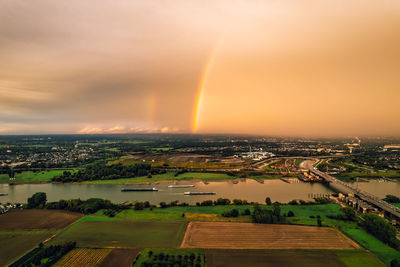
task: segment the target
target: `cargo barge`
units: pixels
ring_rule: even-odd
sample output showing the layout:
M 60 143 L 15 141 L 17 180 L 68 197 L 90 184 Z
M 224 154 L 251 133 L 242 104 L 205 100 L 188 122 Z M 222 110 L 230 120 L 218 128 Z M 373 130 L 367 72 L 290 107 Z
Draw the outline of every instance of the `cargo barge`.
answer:
M 5 193 L 0 193 L 0 196 L 7 196 L 9 194 Z
M 129 192 L 133 191 L 137 192 L 144 191 L 158 191 L 158 189 L 156 188 L 123 188 L 122 187 L 121 192 Z
M 169 185 L 168 188 L 188 188 L 195 187 L 195 185 Z
M 216 193 L 214 192 L 185 192 L 184 195 L 216 195 Z

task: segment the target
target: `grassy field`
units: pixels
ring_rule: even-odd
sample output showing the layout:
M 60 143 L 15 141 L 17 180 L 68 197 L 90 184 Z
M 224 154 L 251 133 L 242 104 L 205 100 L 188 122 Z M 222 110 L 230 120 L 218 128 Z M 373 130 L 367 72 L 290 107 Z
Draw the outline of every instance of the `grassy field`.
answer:
M 55 176 L 60 175 L 66 170 L 52 170 L 48 171 L 43 171 L 39 172 L 25 171 L 20 173 L 16 173 L 14 179 L 10 181 L 9 175 L 5 174 L 0 175 L 0 183 L 7 183 L 11 182 L 16 183 L 37 183 L 48 182 Z M 68 170 L 69 172 L 73 172 L 72 170 Z
M 49 243 L 53 244 L 62 243 L 70 241 L 76 241 L 78 246 L 83 247 L 129 247 L 133 248 L 156 247 L 177 247 L 180 243 L 186 226 L 186 222 L 180 221 L 138 220 L 118 219 L 111 219 L 88 216 L 83 219 L 58 235 Z
M 387 262 L 395 258 L 400 258 L 400 252 L 397 251 L 384 244 L 366 232 L 358 226 L 356 222 L 337 220 L 326 218 L 327 215 L 336 215 L 340 214 L 340 206 L 336 204 L 326 204 L 324 205 L 281 205 L 281 212 L 286 214 L 290 210 L 294 212 L 295 216 L 287 218 L 288 223 L 302 225 L 317 225 L 317 219 L 309 216 L 316 216 L 320 215 L 324 226 L 338 227 L 349 236 L 361 245 L 371 251 L 382 259 Z M 223 212 L 235 208 L 241 212 L 247 209 L 253 210 L 253 205 L 248 205 L 238 206 L 231 205 L 227 206 L 210 206 L 200 207 L 196 206 L 182 207 L 174 207 L 163 209 L 154 207 L 153 211 L 146 209 L 142 211 L 125 210 L 115 216 L 120 219 L 147 219 L 170 220 L 192 220 L 226 221 L 251 222 L 251 216 L 240 216 L 237 218 L 225 218 L 219 215 Z M 97 214 L 102 216 L 102 211 Z M 185 217 L 182 217 L 182 213 L 185 213 Z
M 143 262 L 148 261 L 150 260 L 149 253 L 150 250 L 153 254 L 158 254 L 162 253 L 165 255 L 169 255 L 169 257 L 173 257 L 176 258 L 180 255 L 181 255 L 183 259 L 185 255 L 190 256 L 191 254 L 195 254 L 197 259 L 199 255 L 201 260 L 198 265 L 203 267 L 205 263 L 204 256 L 204 251 L 201 249 L 157 249 L 150 248 L 152 249 L 146 249 L 141 252 L 138 259 L 137 260 L 133 266 L 136 267 L 141 267 Z
M 382 267 L 386 265 L 380 261 L 373 255 L 363 250 L 341 251 L 315 250 L 222 250 L 205 250 L 206 262 L 206 267 L 224 266 L 237 267 L 251 266 L 254 267 L 284 267 L 288 266 L 295 267 L 302 267 L 306 266 L 311 267 L 320 267 L 318 266 L 333 267 L 343 266 L 354 267 L 366 266 L 373 267 Z
M 125 219 L 149 219 L 172 220 L 196 220 L 196 214 L 200 219 L 198 220 L 204 220 L 204 214 L 216 215 L 215 220 L 214 217 L 210 220 L 229 221 L 234 221 L 251 222 L 251 216 L 240 216 L 236 218 L 227 218 L 220 216 L 224 211 L 229 211 L 233 209 L 237 209 L 241 213 L 248 209 L 252 212 L 253 210 L 253 205 L 220 205 L 218 206 L 194 206 L 178 207 L 160 208 L 146 209 L 138 211 L 132 209 L 124 210 L 116 215 L 116 218 Z M 340 214 L 340 206 L 335 204 L 326 204 L 324 205 L 309 205 L 305 206 L 295 205 L 281 205 L 281 212 L 287 214 L 290 210 L 294 212 L 295 217 L 288 218 L 290 223 L 304 225 L 317 225 L 316 219 L 309 218 L 309 216 L 315 216 L 320 215 L 327 224 L 325 225 L 340 225 L 341 221 L 324 218 L 327 215 L 336 215 Z M 104 216 L 103 211 L 99 211 L 95 215 L 100 216 Z M 343 224 L 343 226 L 351 226 L 354 224 L 350 223 L 351 224 Z M 272 209 L 272 207 L 263 206 L 263 207 Z M 181 216 L 185 212 L 186 217 Z M 190 214 L 193 217 L 187 218 Z
M 334 176 L 344 181 L 349 181 L 354 179 L 358 177 L 361 178 L 369 178 L 373 179 L 382 178 L 400 178 L 400 172 L 395 170 L 380 170 L 372 172 L 367 170 L 362 169 L 358 169 L 360 170 L 349 172 L 344 172 L 340 173 Z
M 356 241 L 364 247 L 369 250 L 375 254 L 387 263 L 389 264 L 391 260 L 396 258 L 400 259 L 400 252 L 390 247 L 366 232 L 361 229 L 342 228 L 341 230 L 347 235 Z
M 48 230 L 42 230 L 20 231 L 8 231 L 0 230 L 0 266 L 5 266 L 13 262 L 35 247 L 41 242 L 52 236 L 56 232 Z
M 305 160 L 303 159 L 296 159 L 295 162 L 295 164 L 297 167 L 301 165 L 300 164 Z

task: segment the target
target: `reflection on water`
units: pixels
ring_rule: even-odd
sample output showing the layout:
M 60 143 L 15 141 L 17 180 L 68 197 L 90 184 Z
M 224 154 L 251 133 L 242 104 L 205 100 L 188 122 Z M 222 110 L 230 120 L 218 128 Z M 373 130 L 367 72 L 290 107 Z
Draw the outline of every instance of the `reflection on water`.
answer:
M 400 196 L 400 183 L 392 181 L 374 180 L 370 180 L 367 182 L 357 182 L 353 183 L 353 186 L 358 187 L 358 189 L 368 192 L 378 197 L 383 198 L 387 195 L 389 194 L 393 195 Z
M 8 196 L 0 196 L 0 202 L 26 202 L 28 197 L 37 192 L 45 192 L 49 201 L 55 201 L 61 199 L 79 198 L 83 199 L 94 198 L 101 198 L 108 199 L 116 203 L 138 200 L 143 201 L 147 200 L 155 204 L 163 201 L 168 202 L 176 200 L 193 204 L 197 202 L 209 199 L 225 198 L 234 199 L 244 199 L 263 203 L 268 195 L 274 201 L 287 202 L 293 199 L 301 199 L 306 200 L 318 195 L 328 194 L 333 191 L 320 184 L 313 184 L 296 182 L 290 180 L 286 182 L 279 180 L 266 180 L 259 182 L 250 179 L 243 179 L 238 182 L 236 181 L 207 182 L 209 183 L 187 181 L 186 184 L 194 184 L 195 188 L 167 188 L 173 183 L 157 183 L 149 185 L 104 185 L 82 184 L 30 184 L 9 186 L 4 184 L 0 185 L 0 193 L 8 193 Z M 148 188 L 155 187 L 160 190 L 157 192 L 123 192 L 119 191 L 124 187 L 129 187 L 134 188 L 141 187 Z M 194 196 L 185 196 L 183 193 L 188 191 L 197 192 L 216 192 L 216 195 Z

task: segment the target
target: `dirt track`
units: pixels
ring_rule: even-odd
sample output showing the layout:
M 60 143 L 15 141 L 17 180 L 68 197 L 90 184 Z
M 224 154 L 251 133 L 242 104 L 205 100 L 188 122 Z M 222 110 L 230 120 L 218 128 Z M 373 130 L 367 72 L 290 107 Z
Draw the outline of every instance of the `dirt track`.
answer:
M 181 246 L 183 248 L 214 248 L 237 249 L 340 249 L 351 249 L 360 248 L 357 244 L 337 230 L 332 228 L 307 226 L 262 224 L 219 222 L 191 222 L 188 226 L 183 240 Z

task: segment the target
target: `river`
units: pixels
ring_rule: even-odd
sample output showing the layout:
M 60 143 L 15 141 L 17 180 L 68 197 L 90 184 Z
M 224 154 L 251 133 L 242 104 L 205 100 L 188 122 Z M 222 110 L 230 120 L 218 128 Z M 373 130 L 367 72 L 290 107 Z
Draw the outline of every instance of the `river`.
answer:
M 61 199 L 82 198 L 80 199 L 97 198 L 101 198 L 108 199 L 115 203 L 121 203 L 127 201 L 149 201 L 153 204 L 157 204 L 162 201 L 168 202 L 177 200 L 181 202 L 186 202 L 191 204 L 210 199 L 214 200 L 218 198 L 241 199 L 264 203 L 266 196 L 270 197 L 272 201 L 287 202 L 294 199 L 310 200 L 315 196 L 333 193 L 330 189 L 321 184 L 313 184 L 300 182 L 296 179 L 289 179 L 289 183 L 278 179 L 266 180 L 262 183 L 256 181 L 251 179 L 242 179 L 238 182 L 228 181 L 208 182 L 210 183 L 185 181 L 179 184 L 191 184 L 196 186 L 192 188 L 168 188 L 172 183 L 167 182 L 148 185 L 117 185 L 85 184 L 28 184 L 16 185 L 0 184 L 0 193 L 7 193 L 7 196 L 0 196 L 0 203 L 12 202 L 13 203 L 25 203 L 28 197 L 37 192 L 45 192 L 49 201 L 56 201 Z M 391 194 L 400 196 L 400 183 L 389 181 L 381 182 L 377 180 L 370 180 L 372 181 L 358 183 L 358 187 L 363 190 L 382 198 L 387 194 Z M 149 188 L 154 187 L 160 190 L 156 192 L 120 192 L 123 187 L 128 188 L 139 188 L 137 187 Z M 188 191 L 195 192 L 216 192 L 216 195 L 191 196 L 185 196 L 183 193 Z
M 270 180 L 265 180 L 261 183 L 251 179 L 242 179 L 238 182 L 229 181 L 207 182 L 209 183 L 188 181 L 179 184 L 191 184 L 196 186 L 192 188 L 168 188 L 172 183 L 167 182 L 149 185 L 116 185 L 84 184 L 30 184 L 14 185 L 0 184 L 0 193 L 6 193 L 9 195 L 0 197 L 0 203 L 12 202 L 13 203 L 26 203 L 28 197 L 37 192 L 45 192 L 49 201 L 56 201 L 61 199 L 82 198 L 80 199 L 97 198 L 101 198 L 108 199 L 115 203 L 121 203 L 127 201 L 149 201 L 153 204 L 157 204 L 162 201 L 168 202 L 177 200 L 183 202 L 194 204 L 201 201 L 210 199 L 214 200 L 218 198 L 241 199 L 264 203 L 267 196 L 273 201 L 286 202 L 295 199 L 311 200 L 314 196 L 326 194 L 330 194 L 332 191 L 321 184 L 312 184 L 299 182 L 297 179 L 291 179 L 289 183 L 278 179 Z M 160 190 L 156 192 L 121 192 L 121 188 L 137 188 L 141 187 L 148 188 L 155 187 Z M 183 195 L 186 191 L 197 192 L 216 192 L 216 195 L 190 196 Z

